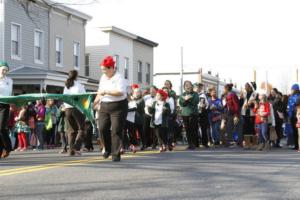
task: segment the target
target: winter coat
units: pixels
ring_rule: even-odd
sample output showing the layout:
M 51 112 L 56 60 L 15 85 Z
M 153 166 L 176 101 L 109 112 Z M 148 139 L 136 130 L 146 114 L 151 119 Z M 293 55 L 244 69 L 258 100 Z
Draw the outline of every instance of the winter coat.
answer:
M 181 107 L 181 115 L 183 116 L 187 116 L 198 115 L 198 109 L 199 97 L 197 93 L 193 92 L 189 93 L 185 92 L 180 96 L 179 100 L 179 104 Z M 191 98 L 187 101 L 183 98 L 188 95 L 192 95 L 192 98 Z
M 239 100 L 237 96 L 234 92 L 230 92 L 226 97 L 226 107 L 225 105 L 227 113 L 227 114 L 237 116 L 241 115 L 240 114 L 240 109 Z
M 164 102 L 162 116 L 162 122 L 161 127 L 166 128 L 168 128 L 168 116 L 169 118 L 170 112 L 171 112 L 170 107 L 168 103 Z M 156 126 L 154 122 L 155 118 L 155 113 L 157 101 L 154 101 L 151 107 L 148 108 L 148 110 L 151 115 L 150 127 L 152 128 L 156 128 L 154 127 Z
M 259 103 L 258 107 L 253 109 L 253 112 L 256 114 L 255 121 L 256 124 L 267 123 L 268 123 L 268 118 L 271 112 L 270 103 L 268 102 L 264 102 L 266 103 Z

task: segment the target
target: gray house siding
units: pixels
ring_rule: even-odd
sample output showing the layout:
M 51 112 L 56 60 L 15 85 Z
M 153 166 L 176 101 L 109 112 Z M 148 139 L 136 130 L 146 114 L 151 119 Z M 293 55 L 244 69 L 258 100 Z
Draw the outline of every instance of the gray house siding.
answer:
M 3 60 L 4 58 L 4 50 L 3 46 L 4 40 L 4 0 L 0 0 L 0 60 Z
M 80 57 L 79 61 L 80 61 L 79 75 L 84 77 L 85 67 L 84 69 L 85 61 L 85 28 L 84 21 L 74 17 L 70 17 L 61 12 L 52 10 L 50 16 L 50 51 L 49 55 L 50 63 L 50 69 L 58 71 L 67 72 L 74 69 L 73 46 L 74 42 L 80 42 Z M 63 61 L 62 67 L 56 65 L 56 37 L 62 38 L 63 42 Z
M 36 5 L 30 4 L 29 10 L 31 15 L 34 22 L 27 16 L 23 8 L 18 4 L 16 0 L 9 0 L 5 2 L 5 42 L 4 46 L 5 52 L 5 58 L 10 64 L 12 69 L 21 66 L 31 66 L 43 68 L 48 68 L 48 26 L 49 22 L 48 17 L 48 13 L 47 9 L 42 8 Z M 21 60 L 16 60 L 11 58 L 11 23 L 21 24 L 21 50 L 20 54 L 21 56 Z M 36 29 L 43 31 L 43 50 L 42 52 L 43 64 L 39 64 L 35 63 L 34 58 L 34 33 Z
M 147 86 L 152 84 L 153 82 L 153 47 L 148 46 L 136 41 L 134 41 L 133 44 L 133 80 L 134 82 L 142 85 L 143 86 Z M 138 62 L 141 61 L 142 63 L 142 83 L 138 82 Z M 147 84 L 146 81 L 146 64 L 149 63 L 150 65 L 150 84 Z
M 87 46 L 86 49 L 86 54 L 89 54 L 90 68 L 90 78 L 97 80 L 99 80 L 101 76 L 102 75 L 100 66 L 99 65 L 102 60 L 106 55 L 107 57 L 107 52 L 110 51 L 110 47 L 108 46 Z

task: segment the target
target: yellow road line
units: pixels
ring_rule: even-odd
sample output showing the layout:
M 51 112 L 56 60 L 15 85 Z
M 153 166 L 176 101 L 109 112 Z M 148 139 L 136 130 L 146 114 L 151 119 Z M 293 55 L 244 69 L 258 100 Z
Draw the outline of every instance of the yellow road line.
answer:
M 69 166 L 73 166 L 91 163 L 112 161 L 109 159 L 105 160 L 99 156 L 88 159 L 80 160 L 75 160 L 57 163 L 53 163 L 41 165 L 25 167 L 12 169 L 6 170 L 1 170 L 0 173 L 0 177 L 3 176 L 13 175 L 25 173 L 33 172 L 51 169 L 56 168 L 64 167 Z M 146 152 L 139 152 L 135 154 L 128 155 L 128 154 L 122 156 L 122 159 L 126 159 L 133 158 L 141 156 L 149 155 L 159 153 L 156 151 L 148 151 Z

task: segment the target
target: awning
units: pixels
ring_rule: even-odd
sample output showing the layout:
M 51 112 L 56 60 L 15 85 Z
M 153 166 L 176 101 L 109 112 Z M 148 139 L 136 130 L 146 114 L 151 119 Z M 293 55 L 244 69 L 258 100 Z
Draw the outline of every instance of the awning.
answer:
M 14 82 L 14 85 L 42 85 L 43 87 L 48 86 L 54 86 L 63 87 L 65 86 L 65 82 L 68 76 L 66 72 L 61 72 L 34 67 L 27 66 L 23 66 L 12 70 L 9 72 L 8 77 L 12 78 Z M 85 77 L 79 76 L 77 80 L 85 86 L 86 90 L 92 91 L 96 91 L 98 88 L 98 81 L 96 80 L 90 79 Z

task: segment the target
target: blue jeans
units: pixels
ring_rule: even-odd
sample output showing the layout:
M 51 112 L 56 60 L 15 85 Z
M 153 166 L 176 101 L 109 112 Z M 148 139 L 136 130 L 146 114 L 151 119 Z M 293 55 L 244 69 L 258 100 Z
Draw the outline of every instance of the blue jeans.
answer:
M 268 128 L 268 123 L 260 123 L 262 124 L 258 124 L 256 125 L 258 130 L 259 130 L 259 143 L 266 143 L 268 140 L 268 134 L 267 136 Z
M 44 147 L 44 131 L 45 123 L 43 122 L 37 122 L 36 125 L 36 134 L 38 141 L 38 149 L 43 149 Z
M 216 143 L 220 142 L 220 131 L 221 121 L 219 120 L 220 121 L 212 122 L 211 127 L 212 125 L 212 136 L 214 143 Z

